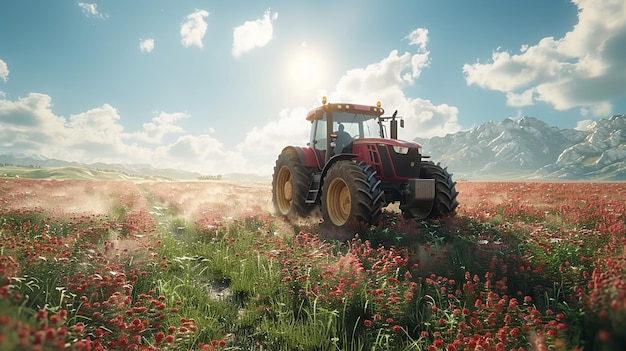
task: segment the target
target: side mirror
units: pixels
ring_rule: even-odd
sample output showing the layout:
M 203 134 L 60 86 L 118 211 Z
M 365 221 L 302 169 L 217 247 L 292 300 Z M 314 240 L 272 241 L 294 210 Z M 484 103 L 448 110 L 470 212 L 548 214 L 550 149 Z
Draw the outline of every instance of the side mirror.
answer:
M 400 121 L 400 127 L 403 128 L 404 128 L 404 121 L 402 118 Z

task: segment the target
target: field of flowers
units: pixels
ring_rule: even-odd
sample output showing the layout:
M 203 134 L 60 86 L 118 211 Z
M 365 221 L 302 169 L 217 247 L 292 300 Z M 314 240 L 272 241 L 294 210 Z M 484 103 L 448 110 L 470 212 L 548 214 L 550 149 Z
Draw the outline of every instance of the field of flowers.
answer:
M 0 179 L 0 350 L 499 350 L 621 350 L 626 342 L 626 183 L 464 182 L 457 184 L 460 206 L 455 217 L 434 221 L 407 220 L 393 211 L 386 211 L 381 224 L 358 233 L 339 232 L 320 224 L 316 216 L 293 225 L 271 215 L 271 187 L 266 184 L 231 183 L 218 181 L 180 182 L 157 182 Z

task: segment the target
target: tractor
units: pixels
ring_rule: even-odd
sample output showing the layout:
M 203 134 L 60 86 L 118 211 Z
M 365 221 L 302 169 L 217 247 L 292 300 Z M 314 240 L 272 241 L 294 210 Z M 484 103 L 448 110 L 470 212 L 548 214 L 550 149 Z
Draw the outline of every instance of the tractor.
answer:
M 453 215 L 458 204 L 455 183 L 447 169 L 428 160 L 429 156 L 422 155 L 422 147 L 418 142 L 398 140 L 398 124 L 404 128 L 404 120 L 394 112 L 392 116 L 384 117 L 384 110 L 379 102 L 374 106 L 345 103 L 327 103 L 327 99 L 323 96 L 322 105 L 308 112 L 306 118 L 311 124 L 310 140 L 306 147 L 286 146 L 276 160 L 272 182 L 272 200 L 277 214 L 291 220 L 307 217 L 317 206 L 321 207 L 324 223 L 337 227 L 352 228 L 378 224 L 384 207 L 393 203 L 399 203 L 399 209 L 406 218 L 426 219 L 437 218 Z

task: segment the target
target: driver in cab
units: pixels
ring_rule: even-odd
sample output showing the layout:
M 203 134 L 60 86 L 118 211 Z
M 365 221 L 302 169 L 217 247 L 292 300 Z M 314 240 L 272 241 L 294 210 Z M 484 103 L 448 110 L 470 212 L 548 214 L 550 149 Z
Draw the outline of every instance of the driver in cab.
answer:
M 343 149 L 351 143 L 353 139 L 351 135 L 344 130 L 345 128 L 343 124 L 339 124 L 338 126 L 338 130 L 334 134 L 338 135 L 337 136 L 335 140 L 335 145 L 334 150 L 335 154 L 339 154 L 343 152 Z

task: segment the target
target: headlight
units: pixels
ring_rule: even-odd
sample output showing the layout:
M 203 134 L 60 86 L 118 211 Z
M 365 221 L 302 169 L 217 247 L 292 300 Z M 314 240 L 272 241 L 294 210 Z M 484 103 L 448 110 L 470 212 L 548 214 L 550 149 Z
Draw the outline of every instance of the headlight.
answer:
M 409 149 L 408 147 L 398 146 L 393 146 L 394 151 L 399 154 L 408 154 Z

